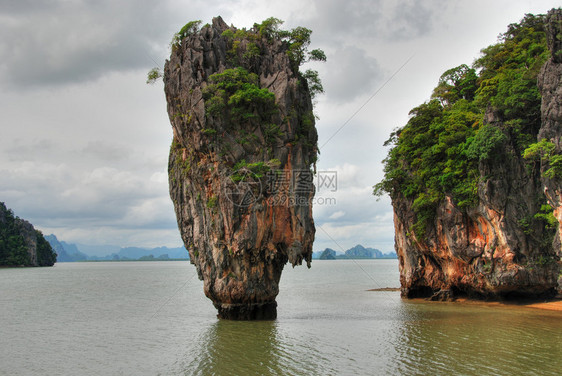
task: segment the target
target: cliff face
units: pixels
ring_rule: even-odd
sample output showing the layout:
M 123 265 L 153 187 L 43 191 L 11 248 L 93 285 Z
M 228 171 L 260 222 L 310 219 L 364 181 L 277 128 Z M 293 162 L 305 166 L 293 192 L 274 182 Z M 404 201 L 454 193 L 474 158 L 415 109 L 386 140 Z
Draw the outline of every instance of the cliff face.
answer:
M 467 211 L 459 209 L 448 196 L 438 207 L 424 238 L 419 238 L 410 230 L 415 224 L 412 207 L 413 202 L 404 198 L 393 200 L 395 231 L 395 247 L 398 255 L 402 296 L 407 297 L 431 297 L 438 300 L 454 298 L 459 295 L 468 295 L 472 297 L 497 298 L 516 296 L 540 297 L 552 295 L 557 285 L 558 265 L 554 261 L 555 253 L 551 245 L 552 237 L 544 227 L 535 225 L 531 228 L 521 227 L 521 219 L 531 217 L 540 210 L 540 202 L 536 198 L 542 196 L 542 188 L 538 177 L 527 173 L 524 161 L 514 153 L 513 159 L 493 166 L 480 165 L 483 176 L 493 168 L 495 177 L 479 185 L 478 205 Z
M 195 29 L 173 46 L 171 55 L 165 66 L 164 79 L 169 116 L 174 136 L 169 159 L 169 188 L 182 238 L 200 278 L 204 281 L 204 292 L 213 302 L 221 318 L 238 319 L 267 319 L 276 317 L 276 299 L 282 269 L 288 260 L 294 267 L 305 261 L 310 266 L 315 229 L 312 217 L 313 175 L 311 168 L 315 161 L 317 136 L 307 83 L 289 57 L 287 43 L 255 30 L 246 31 L 227 26 L 220 17 L 200 30 Z
M 497 135 L 501 150 L 495 152 L 494 157 L 482 157 L 476 162 L 478 178 L 476 204 L 461 209 L 451 195 L 447 194 L 437 204 L 432 217 L 427 220 L 424 234 L 416 235 L 416 197 L 407 197 L 396 188 L 391 191 L 395 229 L 395 246 L 399 259 L 401 289 L 403 297 L 431 297 L 435 299 L 450 299 L 460 295 L 494 299 L 516 296 L 536 297 L 551 296 L 556 293 L 559 268 L 561 237 L 560 225 L 556 231 L 547 222 L 549 203 L 554 209 L 554 215 L 562 225 L 562 199 L 559 178 L 545 178 L 544 173 L 550 165 L 544 163 L 540 167 L 523 158 L 522 139 L 528 136 L 551 140 L 560 155 L 562 128 L 562 69 L 559 38 L 562 16 L 561 10 L 552 10 L 546 19 L 546 31 L 548 43 L 552 55 L 538 75 L 538 86 L 542 99 L 540 129 L 524 134 L 516 127 L 524 122 L 507 118 L 509 109 L 501 111 L 488 104 L 482 127 L 491 130 L 490 134 Z M 494 142 L 490 137 L 486 141 L 490 144 Z
M 548 13 L 546 23 L 548 48 L 551 52 L 551 57 L 542 68 L 538 81 L 538 85 L 542 95 L 541 112 L 541 119 L 542 125 L 537 139 L 541 140 L 545 139 L 555 144 L 555 154 L 562 154 L 562 10 L 553 10 Z M 558 258 L 562 259 L 562 193 L 560 177 L 548 178 L 545 173 L 551 166 L 543 160 L 541 164 L 542 180 L 544 191 L 549 203 L 553 207 L 555 216 L 559 222 L 553 244 L 553 248 L 557 251 Z M 562 293 L 562 275 L 559 279 L 559 289 Z
M 4 203 L 0 203 L 0 265 L 25 266 L 52 266 L 56 260 L 56 254 L 40 232 L 34 228 L 32 224 L 27 221 L 13 215 L 12 211 L 7 209 Z

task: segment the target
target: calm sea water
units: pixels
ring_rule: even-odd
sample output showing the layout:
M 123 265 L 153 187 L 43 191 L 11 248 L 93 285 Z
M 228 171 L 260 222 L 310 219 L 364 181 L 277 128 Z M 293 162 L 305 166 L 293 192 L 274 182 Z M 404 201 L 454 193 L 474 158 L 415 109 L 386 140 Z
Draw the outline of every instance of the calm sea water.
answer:
M 522 375 L 559 375 L 562 369 L 562 314 L 526 308 L 455 303 L 414 302 L 401 300 L 398 292 L 369 292 L 370 288 L 399 287 L 397 260 L 365 260 L 361 261 L 314 261 L 312 269 L 287 267 L 283 272 L 277 320 L 269 322 L 233 322 L 216 320 L 216 310 L 202 292 L 202 283 L 195 277 L 195 268 L 187 262 L 60 263 L 51 268 L 0 269 L 0 375 Z

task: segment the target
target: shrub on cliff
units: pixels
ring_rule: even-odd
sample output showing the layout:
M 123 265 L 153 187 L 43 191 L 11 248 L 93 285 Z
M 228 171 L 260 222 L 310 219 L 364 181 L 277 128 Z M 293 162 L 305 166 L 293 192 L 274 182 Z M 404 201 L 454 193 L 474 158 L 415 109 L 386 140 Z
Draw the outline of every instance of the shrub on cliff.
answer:
M 212 83 L 203 90 L 203 97 L 205 101 L 207 114 L 213 116 L 220 116 L 231 121 L 240 121 L 263 117 L 265 118 L 269 117 L 276 107 L 274 94 L 265 88 L 260 88 L 258 76 L 254 73 L 250 73 L 242 67 L 231 69 L 227 69 L 220 73 L 213 74 L 209 78 Z

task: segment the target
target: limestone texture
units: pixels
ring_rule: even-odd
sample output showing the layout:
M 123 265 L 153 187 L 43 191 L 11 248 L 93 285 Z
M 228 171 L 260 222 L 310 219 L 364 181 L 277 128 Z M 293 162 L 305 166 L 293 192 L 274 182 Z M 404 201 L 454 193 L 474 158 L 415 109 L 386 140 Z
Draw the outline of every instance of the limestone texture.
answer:
M 555 153 L 562 154 L 562 10 L 550 10 L 547 16 L 546 25 L 548 46 L 551 52 L 551 57 L 542 68 L 538 78 L 538 85 L 542 96 L 541 109 L 541 127 L 538 138 L 539 140 L 546 139 L 555 144 Z M 562 259 L 562 187 L 560 179 L 544 177 L 544 173 L 550 166 L 543 162 L 541 168 L 544 191 L 548 201 L 554 210 L 554 214 L 559 223 L 554 239 L 553 246 L 557 253 L 558 259 Z M 560 276 L 558 290 L 562 293 L 562 276 Z
M 310 267 L 315 229 L 312 214 L 314 164 L 317 156 L 317 139 L 311 98 L 307 82 L 289 56 L 287 42 L 262 34 L 256 29 L 240 30 L 228 25 L 219 17 L 213 19 L 212 24 L 196 29 L 173 46 L 171 55 L 164 68 L 164 82 L 169 118 L 174 131 L 169 160 L 169 191 L 174 204 L 179 230 L 199 277 L 204 283 L 204 292 L 217 309 L 219 318 L 242 320 L 275 318 L 280 277 L 285 264 L 300 265 L 304 262 Z
M 542 173 L 548 166 L 531 168 L 514 146 L 516 141 L 491 107 L 485 116 L 484 123 L 496 127 L 508 136 L 504 152 L 508 157 L 499 162 L 481 161 L 478 168 L 481 179 L 478 188 L 478 204 L 469 210 L 460 210 L 450 197 L 446 197 L 439 205 L 423 239 L 418 237 L 410 230 L 415 224 L 413 201 L 397 194 L 393 199 L 395 234 L 395 246 L 399 259 L 401 293 L 404 298 L 426 297 L 436 300 L 449 300 L 461 296 L 489 299 L 501 299 L 515 297 L 537 298 L 550 297 L 556 294 L 560 269 L 561 241 L 562 232 L 559 227 L 555 236 L 543 226 L 524 227 L 521 221 L 541 211 L 541 203 L 548 202 L 553 208 L 558 221 L 562 224 L 562 194 L 560 179 L 546 179 Z M 538 78 L 538 86 L 542 96 L 541 123 L 538 140 L 546 138 L 555 144 L 559 154 L 562 150 L 562 57 L 560 40 L 562 20 L 561 10 L 553 10 L 547 16 L 547 38 L 552 57 L 543 67 Z

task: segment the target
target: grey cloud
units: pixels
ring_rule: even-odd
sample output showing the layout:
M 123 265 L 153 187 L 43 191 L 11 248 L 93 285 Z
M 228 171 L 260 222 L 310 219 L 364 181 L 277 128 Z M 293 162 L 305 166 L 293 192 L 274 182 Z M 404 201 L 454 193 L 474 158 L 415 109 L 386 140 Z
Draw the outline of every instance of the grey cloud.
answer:
M 391 16 L 385 23 L 386 37 L 391 40 L 399 40 L 414 39 L 429 34 L 433 28 L 434 16 L 438 8 L 442 12 L 446 4 L 444 1 L 435 1 L 431 2 L 418 0 L 410 0 L 397 4 L 392 11 Z M 435 9 L 431 8 L 431 4 L 437 5 Z
M 95 1 L 52 1 L 48 2 L 14 1 L 7 6 L 2 6 L 0 16 L 0 54 L 3 58 L 0 62 L 0 79 L 14 88 L 21 89 L 66 84 L 94 80 L 109 72 L 139 69 L 147 69 L 164 60 L 171 37 L 176 27 L 188 21 L 177 8 L 181 9 L 186 5 L 167 2 L 124 0 L 97 0 Z M 204 10 L 203 1 L 191 1 L 195 9 Z
M 379 82 L 382 77 L 381 69 L 375 59 L 367 55 L 365 51 L 359 48 L 351 46 L 349 46 L 336 50 L 334 54 L 330 54 L 327 64 L 331 73 L 323 75 L 326 94 L 328 98 L 333 99 L 340 103 L 351 102 L 360 95 L 374 91 L 375 85 Z
M 25 140 L 20 138 L 11 140 L 10 144 L 5 146 L 3 153 L 0 153 L 7 160 L 12 162 L 19 161 L 41 158 L 47 155 L 51 155 L 56 151 L 57 147 L 56 143 L 51 139 L 42 138 L 44 139 Z
M 0 27 L 0 32 L 3 36 L 0 48 L 3 53 L 2 67 L 5 81 L 17 87 L 29 87 L 58 84 L 95 79 L 108 71 L 112 71 L 143 67 L 151 64 L 147 57 L 148 41 L 160 37 L 156 32 L 150 33 L 142 29 L 138 23 L 138 18 L 148 23 L 154 20 L 155 7 L 147 5 L 136 7 L 134 2 L 118 2 L 120 6 L 111 7 L 108 1 L 94 4 L 84 2 L 72 3 L 53 2 L 51 7 L 36 8 L 28 4 L 30 10 L 28 14 L 16 14 L 11 17 L 12 22 L 3 23 Z
M 307 15 L 301 16 L 301 22 L 310 25 L 303 25 L 311 28 L 315 31 L 313 38 L 319 42 L 333 42 L 334 39 L 352 43 L 351 37 L 362 40 L 374 38 L 380 38 L 392 41 L 418 37 L 426 35 L 433 29 L 434 15 L 446 6 L 446 2 L 442 0 L 431 1 L 413 0 L 396 1 L 392 0 L 376 0 L 372 1 L 354 0 L 345 1 L 337 0 L 314 0 L 316 13 L 311 18 Z
M 90 226 L 109 226 L 123 228 L 137 227 L 150 228 L 174 227 L 172 204 L 164 193 L 166 192 L 166 183 L 158 182 L 138 173 L 110 168 L 98 168 L 80 173 L 68 169 L 68 165 L 58 165 L 36 162 L 28 162 L 17 167 L 0 169 L 0 174 L 3 178 L 0 182 L 0 197 L 10 207 L 17 211 L 18 215 L 42 226 L 52 227 L 63 226 L 81 227 Z
M 46 9 L 54 7 L 59 3 L 62 3 L 58 0 L 47 0 L 43 1 L 31 0 L 7 0 L 0 3 L 0 14 L 5 15 L 16 15 L 27 14 L 36 12 L 40 12 Z
M 99 140 L 94 140 L 96 141 L 91 141 L 82 149 L 81 153 L 91 156 L 98 160 L 115 163 L 126 159 L 133 154 L 129 148 L 124 145 L 119 145 L 115 143 L 111 142 L 106 142 Z

